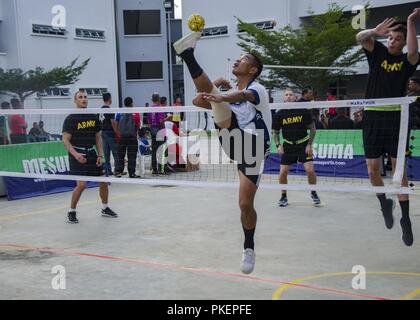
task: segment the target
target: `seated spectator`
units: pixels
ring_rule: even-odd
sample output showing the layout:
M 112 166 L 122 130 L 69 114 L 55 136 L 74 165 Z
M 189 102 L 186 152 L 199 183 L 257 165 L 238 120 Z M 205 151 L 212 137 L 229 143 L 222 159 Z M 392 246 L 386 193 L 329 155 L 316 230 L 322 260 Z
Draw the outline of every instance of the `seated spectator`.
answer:
M 40 134 L 38 138 L 39 141 L 48 141 L 49 139 L 50 133 L 46 132 L 44 128 L 44 123 L 45 122 L 41 121 L 39 123 L 39 128 Z
M 145 159 L 146 155 L 151 155 L 151 147 L 148 136 L 149 132 L 148 128 L 140 128 L 138 134 L 139 138 L 138 143 L 139 146 L 136 164 L 136 174 L 140 177 L 144 177 L 145 175 Z
M 337 116 L 329 120 L 328 127 L 328 129 L 352 129 L 354 128 L 354 124 L 352 120 L 347 116 L 346 109 L 344 108 L 337 108 Z
M 28 137 L 29 142 L 37 142 L 39 141 L 38 138 L 40 136 L 41 132 L 39 128 L 39 126 L 37 122 L 35 122 L 34 121 L 33 126 L 29 132 Z

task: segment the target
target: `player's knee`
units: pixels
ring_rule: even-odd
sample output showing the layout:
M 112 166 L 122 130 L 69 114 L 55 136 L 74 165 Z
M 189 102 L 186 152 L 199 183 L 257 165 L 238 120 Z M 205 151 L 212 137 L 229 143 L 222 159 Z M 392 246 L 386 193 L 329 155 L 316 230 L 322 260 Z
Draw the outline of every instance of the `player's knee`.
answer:
M 79 181 L 77 184 L 77 188 L 81 191 L 85 190 L 86 188 L 86 182 L 84 181 Z
M 239 205 L 241 212 L 245 213 L 249 212 L 253 210 L 253 203 L 247 199 L 245 200 L 241 200 L 239 201 Z
M 368 173 L 370 177 L 374 177 L 381 176 L 381 171 L 379 167 L 377 166 L 368 166 Z

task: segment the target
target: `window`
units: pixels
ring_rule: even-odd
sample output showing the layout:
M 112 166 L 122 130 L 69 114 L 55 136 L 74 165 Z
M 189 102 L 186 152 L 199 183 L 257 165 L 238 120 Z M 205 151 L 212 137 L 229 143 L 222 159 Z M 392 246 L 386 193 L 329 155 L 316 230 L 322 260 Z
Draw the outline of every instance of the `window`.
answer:
M 269 21 L 264 21 L 260 22 L 252 23 L 254 25 L 258 28 L 262 30 L 273 30 L 276 25 L 276 21 L 271 20 Z M 240 33 L 244 32 L 244 30 L 238 27 L 238 33 Z
M 108 93 L 108 89 L 106 88 L 81 88 L 78 90 L 82 90 L 86 92 L 88 96 L 98 96 L 102 97 L 103 94 Z
M 67 32 L 66 29 L 62 28 L 55 28 L 51 26 L 47 25 L 32 24 L 32 30 L 33 34 L 42 35 L 48 35 L 61 36 L 65 36 Z
M 96 30 L 84 29 L 80 28 L 76 28 L 76 36 L 77 38 L 94 39 L 105 39 L 105 33 L 104 31 Z
M 44 90 L 37 93 L 37 96 L 40 97 L 69 97 L 70 95 L 70 89 L 68 88 L 50 88 L 45 90 Z
M 163 65 L 162 61 L 150 61 L 146 62 L 126 62 L 126 80 L 146 80 L 159 79 L 163 79 Z
M 228 33 L 228 27 L 226 26 L 221 26 L 223 27 L 218 27 L 206 28 L 202 30 L 202 37 L 207 37 L 216 36 L 227 35 Z
M 160 10 L 124 10 L 124 35 L 148 35 L 161 34 L 161 14 Z

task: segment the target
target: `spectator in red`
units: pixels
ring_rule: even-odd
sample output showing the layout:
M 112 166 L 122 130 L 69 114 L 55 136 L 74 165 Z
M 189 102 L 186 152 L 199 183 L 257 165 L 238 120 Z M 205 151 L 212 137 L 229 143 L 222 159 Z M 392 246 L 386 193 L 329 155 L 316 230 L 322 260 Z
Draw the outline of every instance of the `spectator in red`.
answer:
M 336 99 L 336 98 L 331 90 L 328 90 L 327 92 L 327 96 L 326 100 L 329 101 L 335 101 Z M 329 108 L 328 111 L 329 117 L 331 118 L 336 116 L 337 114 L 336 108 Z
M 11 116 L 10 115 L 9 120 L 10 136 L 11 144 L 16 144 L 27 143 L 27 128 L 28 126 L 23 116 L 18 114 L 15 114 Z M 11 101 L 12 108 L 16 110 L 23 109 L 22 105 L 18 99 L 14 98 Z

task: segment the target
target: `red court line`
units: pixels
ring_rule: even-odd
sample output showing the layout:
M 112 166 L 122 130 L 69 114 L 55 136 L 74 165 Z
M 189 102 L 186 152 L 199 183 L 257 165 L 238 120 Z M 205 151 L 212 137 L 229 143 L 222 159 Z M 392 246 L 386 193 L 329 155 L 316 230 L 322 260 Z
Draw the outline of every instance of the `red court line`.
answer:
M 343 290 L 299 283 L 294 283 L 266 278 L 263 278 L 240 274 L 223 272 L 206 269 L 181 266 L 174 264 L 167 264 L 136 259 L 124 258 L 95 254 L 79 252 L 67 251 L 62 249 L 42 248 L 34 247 L 25 245 L 7 244 L 0 244 L 0 247 L 24 249 L 27 250 L 44 252 L 59 253 L 70 256 L 89 257 L 104 260 L 123 262 L 160 268 L 187 271 L 198 273 L 233 278 L 238 278 L 250 281 L 265 283 L 270 283 L 278 285 L 285 285 L 285 284 L 296 287 L 300 287 L 318 291 L 338 294 L 371 299 L 378 300 L 393 300 L 388 298 L 370 295 Z

